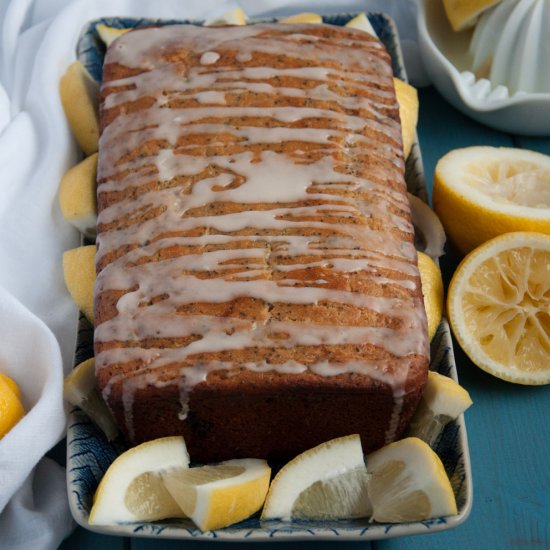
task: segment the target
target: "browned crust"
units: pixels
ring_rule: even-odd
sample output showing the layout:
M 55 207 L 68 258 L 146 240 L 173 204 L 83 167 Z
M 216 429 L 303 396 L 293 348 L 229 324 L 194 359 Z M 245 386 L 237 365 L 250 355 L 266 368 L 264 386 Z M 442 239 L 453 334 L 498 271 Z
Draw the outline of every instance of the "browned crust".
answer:
M 188 418 L 184 421 L 177 419 L 182 407 L 177 382 L 181 368 L 212 359 L 238 363 L 261 361 L 276 364 L 291 360 L 311 365 L 320 360 L 343 362 L 367 357 L 385 364 L 389 370 L 400 368 L 398 358 L 374 345 L 285 348 L 253 348 L 192 356 L 188 363 L 169 365 L 157 373 L 158 380 L 168 383 L 163 388 L 150 384 L 136 391 L 132 407 L 135 433 L 130 435 L 124 424 L 124 411 L 121 384 L 113 384 L 107 401 L 125 434 L 134 443 L 165 435 L 183 433 L 194 460 L 207 461 L 248 456 L 286 458 L 330 438 L 351 433 L 361 433 L 365 452 L 381 447 L 392 411 L 393 395 L 390 387 L 368 376 L 353 374 L 325 377 L 307 371 L 300 374 L 258 373 L 243 368 L 210 372 L 206 381 L 195 386 L 191 394 Z M 395 326 L 395 319 L 365 309 L 333 303 L 305 304 L 269 304 L 261 300 L 243 297 L 224 303 L 194 303 L 181 308 L 180 315 L 204 314 L 260 320 L 270 319 L 358 326 Z M 205 156 L 250 151 L 258 155 L 267 150 L 282 152 L 297 160 L 312 162 L 327 154 L 314 143 L 290 142 L 250 145 L 239 143 L 230 131 L 217 135 L 216 144 L 210 144 L 200 135 L 187 135 L 179 139 L 175 149 L 186 146 L 185 154 Z M 379 296 L 393 296 L 407 300 L 421 297 L 419 276 L 399 275 L 388 268 L 380 268 L 380 275 L 414 280 L 416 291 L 390 284 L 377 284 L 360 272 L 335 274 L 323 268 L 313 267 L 291 273 L 296 281 L 327 280 L 325 288 L 345 290 Z M 335 142 L 333 156 L 341 173 L 364 175 L 397 191 L 405 192 L 402 155 L 390 158 L 357 148 L 347 149 Z M 146 111 L 154 100 L 147 97 L 109 109 L 103 105 L 112 89 L 108 82 L 139 73 L 141 69 L 132 69 L 112 61 L 113 54 L 108 50 L 105 64 L 100 109 L 102 130 L 124 113 Z M 354 46 L 389 65 L 390 59 L 386 51 L 376 46 L 373 38 L 360 31 L 322 25 L 292 26 L 292 32 L 309 33 L 336 47 L 338 40 L 354 39 Z M 142 169 L 148 182 L 130 191 L 102 191 L 99 179 L 98 211 L 123 199 L 163 187 L 179 186 L 186 193 L 205 175 L 177 177 L 168 182 L 158 182 L 154 165 Z M 419 355 L 412 357 L 397 434 L 401 434 L 415 409 L 427 377 L 428 358 Z M 312 101 L 305 98 L 275 98 L 275 104 L 259 93 L 243 93 L 231 97 L 229 104 L 265 107 L 277 105 L 315 107 L 362 115 L 345 109 L 331 101 Z M 116 302 L 129 289 L 99 293 L 95 300 L 96 327 L 117 315 Z M 104 389 L 114 376 L 124 373 L 129 377 L 139 370 L 139 375 L 147 374 L 141 361 L 113 364 L 98 371 L 99 386 Z M 118 347 L 173 347 L 187 344 L 188 340 L 149 340 L 135 342 L 96 342 L 96 353 Z M 399 115 L 391 78 L 382 78 L 374 86 L 388 91 L 387 103 L 382 107 L 379 122 L 398 120 Z M 412 237 L 387 224 L 387 219 L 363 217 L 341 219 L 340 223 L 362 224 L 367 229 L 385 229 L 404 241 L 412 242 Z M 98 228 L 98 232 L 137 225 L 159 212 L 147 211 L 130 214 Z M 182 39 L 180 47 L 166 54 L 165 62 L 185 61 L 189 66 L 197 65 L 200 56 Z M 168 144 L 152 139 L 125 153 L 122 160 L 154 155 Z M 333 84 L 330 89 L 344 96 L 369 93 L 350 78 L 343 84 Z M 281 55 L 268 61 L 275 67 L 303 67 L 303 60 Z M 215 214 L 238 212 L 242 206 L 231 202 L 204 206 Z M 135 246 L 127 245 L 103 257 L 98 264 L 98 272 Z M 158 261 L 162 254 L 176 256 L 191 253 L 201 253 L 201 249 L 173 247 L 146 261 Z M 309 88 L 309 80 L 293 77 L 278 77 L 277 85 Z M 246 236 L 263 234 L 252 228 L 239 231 L 242 247 L 259 246 Z M 220 65 L 236 65 L 235 52 L 221 51 Z M 330 231 L 305 228 L 295 234 L 323 237 Z M 192 108 L 196 106 L 191 99 L 173 100 L 169 107 Z M 363 134 L 383 142 L 392 139 L 367 127 Z M 280 26 L 266 26 L 265 37 L 290 31 Z M 176 235 L 197 237 L 209 229 L 200 227 Z M 248 66 L 263 66 L 267 58 L 257 53 Z M 334 191 L 334 202 L 349 197 L 349 191 Z M 308 127 L 326 126 L 327 120 L 310 119 Z M 272 123 L 269 118 L 259 117 L 253 123 L 263 127 Z M 228 127 L 238 127 L 241 122 L 237 117 L 227 121 Z M 369 201 L 369 196 L 356 191 L 353 199 Z M 196 275 L 205 278 L 221 276 L 215 271 Z M 129 173 L 122 171 L 112 179 L 123 180 Z M 400 168 L 399 177 L 393 177 L 396 163 Z M 280 234 L 264 229 L 264 235 Z M 193 215 L 205 213 L 198 208 Z M 349 66 L 355 71 L 365 68 Z M 212 121 L 207 116 L 201 122 Z

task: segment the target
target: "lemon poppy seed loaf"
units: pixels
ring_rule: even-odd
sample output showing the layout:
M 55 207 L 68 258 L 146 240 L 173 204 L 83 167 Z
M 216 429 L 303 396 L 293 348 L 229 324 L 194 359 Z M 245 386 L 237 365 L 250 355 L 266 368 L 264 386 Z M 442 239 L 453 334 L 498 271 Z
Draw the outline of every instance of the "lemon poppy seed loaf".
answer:
M 130 443 L 181 433 L 195 462 L 243 457 L 285 459 L 329 439 L 359 432 L 366 453 L 400 436 L 415 409 L 426 380 L 428 364 L 427 331 L 406 191 L 398 107 L 395 97 L 390 59 L 380 41 L 361 31 L 324 25 L 263 25 L 209 28 L 182 25 L 135 30 L 117 39 L 107 51 L 101 93 L 98 180 L 98 236 L 95 323 L 96 371 L 101 392 Z

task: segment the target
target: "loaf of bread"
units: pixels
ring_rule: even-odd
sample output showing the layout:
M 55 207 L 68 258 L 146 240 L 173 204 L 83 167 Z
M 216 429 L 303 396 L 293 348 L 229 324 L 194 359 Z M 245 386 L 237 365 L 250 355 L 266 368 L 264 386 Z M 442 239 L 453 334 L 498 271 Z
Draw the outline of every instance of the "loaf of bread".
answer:
M 417 405 L 426 380 L 429 359 L 427 330 L 405 183 L 400 126 L 389 55 L 379 41 L 362 31 L 325 25 L 262 25 L 210 28 L 182 25 L 134 30 L 117 39 L 107 51 L 101 92 L 98 185 L 98 234 L 95 327 L 96 370 L 100 389 L 129 443 L 183 433 L 193 461 L 205 462 L 242 457 L 284 459 L 331 438 L 359 432 L 366 453 L 400 437 Z

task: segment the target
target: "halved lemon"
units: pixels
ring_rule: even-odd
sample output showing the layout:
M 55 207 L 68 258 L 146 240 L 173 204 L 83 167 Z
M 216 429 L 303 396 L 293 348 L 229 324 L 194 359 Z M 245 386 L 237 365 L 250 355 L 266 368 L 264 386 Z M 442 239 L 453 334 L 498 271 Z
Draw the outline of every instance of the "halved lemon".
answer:
M 167 470 L 162 476 L 165 487 L 184 513 L 203 531 L 223 528 L 243 520 L 260 510 L 264 502 L 269 486 L 271 470 L 266 461 L 258 459 L 235 459 L 216 464 L 182 470 Z
M 289 24 L 306 23 L 318 24 L 322 23 L 322 18 L 320 14 L 309 12 L 304 12 L 287 17 L 280 20 L 279 23 Z
M 500 0 L 442 0 L 448 20 L 455 31 L 461 31 L 474 26 L 481 14 L 488 9 L 502 1 Z
M 508 381 L 522 384 L 537 385 L 550 383 L 550 235 L 524 232 L 517 232 L 503 235 L 487 242 L 468 255 L 457 268 L 449 287 L 447 305 L 450 324 L 460 345 L 473 362 L 488 373 Z
M 105 525 L 125 522 L 150 521 L 173 517 L 185 517 L 182 511 L 165 487 L 161 478 L 162 473 L 169 471 L 182 471 L 189 467 L 189 456 L 182 436 L 172 436 L 147 442 L 130 449 L 119 456 L 109 467 L 99 485 L 94 497 L 94 501 L 89 517 L 89 524 L 94 525 Z
M 487 240 L 507 232 L 520 231 L 533 231 L 550 234 L 550 156 L 526 150 L 512 148 L 470 147 L 452 151 L 441 158 L 437 164 L 434 177 L 433 198 L 434 209 L 443 223 L 447 236 L 462 254 L 466 254 Z
M 95 375 L 95 357 L 84 361 L 74 368 L 65 379 L 63 391 L 64 397 L 71 404 L 80 408 L 103 432 L 109 441 L 115 439 L 118 434 L 118 430 L 111 414 L 105 402 L 102 398 L 97 387 L 97 381 Z
M 261 517 L 263 520 L 279 518 L 330 519 L 365 517 L 370 515 L 371 509 L 366 490 L 368 477 L 365 465 L 360 438 L 357 434 L 328 441 L 299 455 L 284 466 L 277 474 L 271 484 Z
M 367 456 L 367 467 L 371 477 L 368 486 L 368 492 L 373 508 L 372 520 L 383 523 L 393 523 L 424 520 L 444 516 L 455 515 L 457 511 L 455 497 L 448 477 L 441 461 L 437 455 L 426 443 L 415 437 L 409 437 L 388 445 L 372 453 Z
M 442 317 L 444 301 L 444 294 L 442 276 L 439 268 L 431 258 L 425 254 L 418 252 L 418 265 L 421 281 L 423 298 L 428 324 L 428 332 L 430 340 L 434 337 Z
M 467 391 L 452 379 L 434 371 L 429 371 L 427 383 L 420 402 L 408 428 L 408 435 L 417 437 L 432 446 L 446 425 L 456 418 L 472 405 L 472 401 Z
M 94 319 L 94 299 L 93 295 L 96 276 L 95 263 L 96 245 L 86 245 L 63 252 L 63 270 L 65 283 L 71 296 L 79 308 L 93 324 Z

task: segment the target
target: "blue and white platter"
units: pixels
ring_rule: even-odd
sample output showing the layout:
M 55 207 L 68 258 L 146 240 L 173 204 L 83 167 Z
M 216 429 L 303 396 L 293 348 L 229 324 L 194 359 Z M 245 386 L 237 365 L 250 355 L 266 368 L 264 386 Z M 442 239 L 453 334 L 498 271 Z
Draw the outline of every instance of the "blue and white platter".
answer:
M 109 443 L 103 434 L 80 410 L 75 408 L 70 412 L 67 435 L 67 478 L 70 507 L 74 518 L 83 527 L 104 534 L 124 536 L 180 539 L 242 541 L 307 540 L 373 540 L 441 531 L 455 527 L 465 521 L 472 507 L 472 478 L 465 424 L 463 416 L 448 424 L 434 445 L 450 479 L 457 502 L 458 512 L 456 516 L 437 518 L 425 521 L 397 524 L 382 524 L 363 519 L 331 521 L 260 521 L 259 514 L 227 528 L 202 533 L 190 520 L 181 519 L 165 520 L 156 522 L 119 524 L 110 526 L 89 526 L 88 519 L 95 490 L 108 467 L 125 448 L 121 439 Z M 95 79 L 100 80 L 105 48 L 96 30 L 96 25 L 100 23 L 117 28 L 126 28 L 183 23 L 201 24 L 200 22 L 118 18 L 103 18 L 89 23 L 83 30 L 77 46 L 77 55 Z M 457 375 L 449 327 L 447 321 L 443 319 L 431 344 L 431 369 L 457 380 Z M 405 81 L 406 77 L 396 28 L 391 19 L 383 14 L 368 14 L 370 22 L 392 57 L 394 74 Z M 410 192 L 426 200 L 426 190 L 420 150 L 416 141 L 406 162 L 406 181 Z M 93 329 L 86 319 L 81 315 L 75 358 L 75 366 L 93 355 Z M 347 23 L 355 14 L 323 16 L 324 23 L 339 25 Z M 261 22 L 277 21 L 272 19 Z

